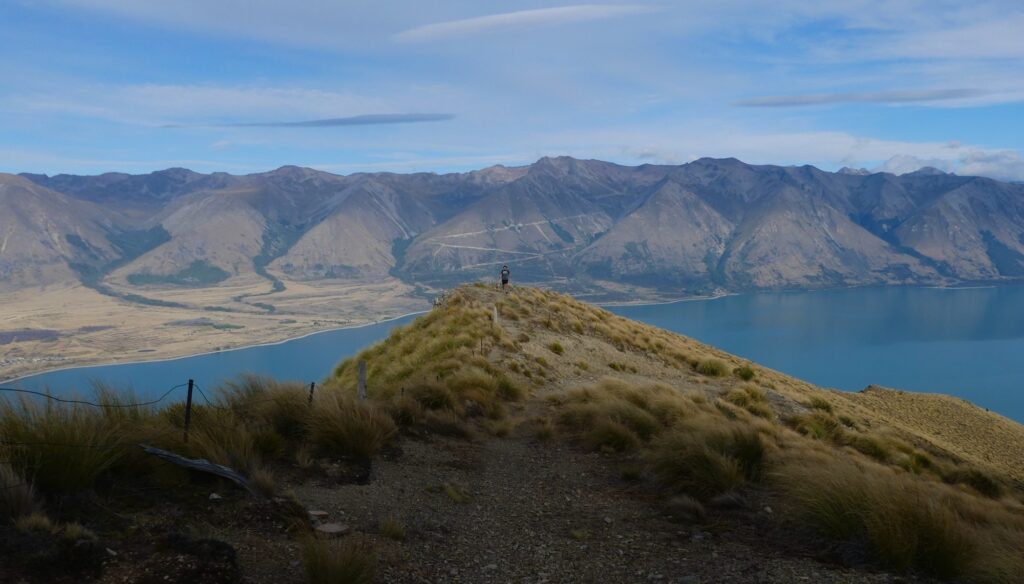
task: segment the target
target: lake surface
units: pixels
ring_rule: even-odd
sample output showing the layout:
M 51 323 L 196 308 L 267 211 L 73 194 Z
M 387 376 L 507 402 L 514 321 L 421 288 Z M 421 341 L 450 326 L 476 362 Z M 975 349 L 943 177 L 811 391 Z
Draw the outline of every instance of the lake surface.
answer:
M 1024 285 L 969 289 L 865 288 L 817 292 L 758 293 L 657 305 L 611 307 L 618 314 L 678 332 L 816 384 L 847 390 L 859 390 L 870 384 L 920 391 L 949 393 L 1024 423 Z M 330 331 L 278 344 L 158 362 L 80 368 L 41 374 L 12 383 L 15 387 L 36 388 L 49 387 L 54 394 L 84 393 L 92 378 L 134 388 L 139 396 L 155 396 L 191 377 L 207 389 L 244 371 L 306 382 L 322 380 L 341 359 L 386 336 L 391 329 L 413 319 L 405 317 L 394 321 L 357 328 Z
M 814 292 L 761 293 L 663 305 L 616 307 L 615 313 L 687 335 L 818 385 L 847 390 L 860 390 L 871 384 L 916 391 L 952 394 L 1024 423 L 1024 285 L 965 289 L 905 288 L 864 288 Z

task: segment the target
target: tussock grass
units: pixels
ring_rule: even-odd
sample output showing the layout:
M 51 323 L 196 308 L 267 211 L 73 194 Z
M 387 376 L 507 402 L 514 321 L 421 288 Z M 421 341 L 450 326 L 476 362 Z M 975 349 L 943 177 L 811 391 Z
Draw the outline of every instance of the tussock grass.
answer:
M 654 444 L 648 455 L 648 459 L 656 476 L 660 482 L 673 490 L 690 495 L 703 501 L 722 493 L 743 488 L 747 483 L 759 480 L 764 469 L 766 448 L 758 432 L 745 424 L 725 423 L 708 415 L 684 421 Z
M 84 406 L 70 406 L 47 404 L 23 399 L 16 403 L 0 402 L 0 436 L 16 445 L 7 449 L 11 465 L 25 476 L 32 477 L 34 486 L 45 492 L 72 492 L 91 488 L 102 474 L 115 466 L 127 455 L 128 446 L 123 419 L 118 416 L 106 416 L 93 410 L 86 410 Z
M 20 518 L 31 514 L 36 510 L 37 506 L 31 484 L 24 478 L 17 473 L 8 465 L 0 462 L 0 522 L 15 521 Z
M 745 365 L 740 367 L 733 369 L 733 374 L 737 377 L 745 381 L 751 381 L 755 376 L 754 370 L 750 367 Z
M 559 342 L 556 341 L 548 344 L 548 348 L 551 352 L 557 354 L 555 355 L 560 355 L 564 354 L 565 350 L 564 346 Z
M 326 542 L 312 538 L 304 539 L 301 545 L 303 563 L 308 582 L 312 584 L 372 584 L 376 575 L 377 556 L 376 549 L 370 541 L 356 537 L 350 537 L 338 543 Z
M 24 533 L 40 532 L 45 533 L 56 533 L 57 527 L 49 517 L 42 513 L 37 512 L 17 518 L 14 523 L 16 529 Z
M 831 403 L 822 397 L 813 396 L 806 405 L 809 408 L 823 411 L 829 414 L 833 414 L 833 407 Z
M 369 460 L 395 435 L 397 428 L 391 417 L 383 410 L 372 404 L 356 400 L 336 392 L 330 392 L 317 399 L 310 415 L 310 433 L 312 442 L 325 453 L 338 456 L 346 456 L 361 460 Z
M 406 529 L 403 523 L 393 514 L 389 514 L 381 520 L 377 531 L 383 536 L 393 540 L 400 541 L 404 540 L 406 536 Z
M 895 472 L 891 468 L 872 463 L 860 464 L 833 456 L 822 456 L 811 465 L 805 460 L 792 460 L 777 472 L 790 519 L 852 554 L 870 558 L 887 568 L 902 572 L 918 571 L 942 578 L 960 578 L 990 572 L 983 582 L 1013 582 L 1006 574 L 1024 574 L 1024 556 L 1020 555 L 1024 532 L 1024 521 L 997 504 L 968 496 L 939 484 Z
M 767 396 L 764 390 L 752 383 L 745 383 L 741 387 L 733 389 L 723 398 L 728 402 L 745 409 L 749 412 L 763 418 L 772 418 L 774 413 L 767 400 Z
M 705 359 L 700 361 L 696 364 L 695 369 L 700 374 L 711 377 L 723 377 L 729 374 L 729 367 L 723 360 L 711 358 L 713 359 Z

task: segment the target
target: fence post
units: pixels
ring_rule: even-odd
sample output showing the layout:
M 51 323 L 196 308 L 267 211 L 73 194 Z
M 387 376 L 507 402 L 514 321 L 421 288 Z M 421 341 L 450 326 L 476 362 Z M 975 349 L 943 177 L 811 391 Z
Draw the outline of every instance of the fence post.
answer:
M 315 381 L 311 382 L 310 386 L 309 395 L 309 404 L 312 404 L 314 396 L 315 386 Z
M 359 361 L 358 366 L 358 395 L 360 400 L 366 400 L 367 396 L 366 377 L 366 361 Z
M 184 442 L 188 443 L 188 437 L 190 424 L 192 403 L 193 391 L 194 383 L 193 379 L 189 379 L 188 382 L 187 396 L 185 409 L 184 432 Z

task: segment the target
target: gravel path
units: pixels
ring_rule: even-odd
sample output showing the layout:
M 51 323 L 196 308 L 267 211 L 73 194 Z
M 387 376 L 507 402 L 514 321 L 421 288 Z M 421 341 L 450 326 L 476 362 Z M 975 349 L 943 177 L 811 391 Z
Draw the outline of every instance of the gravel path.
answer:
M 826 582 L 845 583 L 911 582 L 916 580 L 839 568 L 804 558 L 788 557 L 772 547 L 757 543 L 764 537 L 751 524 L 712 518 L 707 524 L 695 525 L 672 523 L 662 516 L 644 493 L 632 489 L 603 457 L 551 444 L 536 444 L 528 436 L 514 435 L 507 438 L 483 438 L 474 443 L 441 439 L 403 442 L 403 454 L 376 462 L 371 483 L 330 488 L 312 484 L 296 488 L 296 495 L 310 508 L 329 512 L 330 520 L 346 523 L 356 532 L 375 533 L 380 520 L 390 514 L 405 524 L 407 533 L 404 542 L 380 538 L 379 581 L 401 583 L 449 582 L 496 583 L 578 583 L 591 582 L 756 583 Z

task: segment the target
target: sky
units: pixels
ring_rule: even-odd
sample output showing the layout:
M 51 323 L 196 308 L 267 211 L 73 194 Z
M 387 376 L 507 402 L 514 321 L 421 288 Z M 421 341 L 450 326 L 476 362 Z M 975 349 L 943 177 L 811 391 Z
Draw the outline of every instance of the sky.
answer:
M 830 171 L 846 166 L 903 173 L 925 166 L 1009 180 L 1024 180 L 1024 7 L 1020 0 L 742 0 L 585 3 L 447 0 L 0 0 L 0 171 L 91 174 L 112 171 L 139 173 L 174 167 L 237 173 L 261 172 L 291 163 L 343 174 L 362 171 L 463 171 L 497 164 L 523 165 L 545 156 L 566 155 L 632 164 L 681 164 L 702 157 L 734 157 L 757 164 L 811 164 Z

